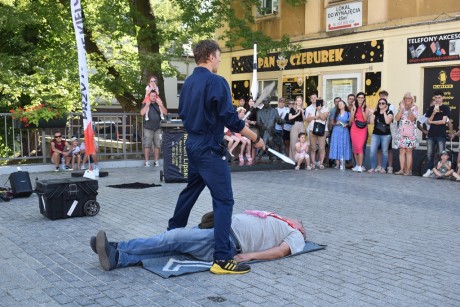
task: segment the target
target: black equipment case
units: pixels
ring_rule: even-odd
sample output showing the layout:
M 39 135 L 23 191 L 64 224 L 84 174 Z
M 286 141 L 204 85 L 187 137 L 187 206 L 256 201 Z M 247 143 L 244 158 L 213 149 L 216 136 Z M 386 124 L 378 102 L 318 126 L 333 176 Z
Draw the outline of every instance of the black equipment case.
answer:
M 28 172 L 18 171 L 19 172 L 14 172 L 10 174 L 9 179 L 13 196 L 14 197 L 29 197 L 33 192 L 32 186 L 29 174 Z
M 37 180 L 35 191 L 38 193 L 40 213 L 52 220 L 73 217 L 78 217 L 87 215 L 92 216 L 96 215 L 100 210 L 100 206 L 96 199 L 99 181 L 83 177 L 73 177 L 69 178 L 44 180 Z
M 164 163 L 163 164 L 164 172 L 160 171 L 160 181 L 164 181 L 168 183 L 177 182 L 187 182 L 188 178 L 188 160 L 185 143 L 187 138 L 187 133 L 183 126 L 182 121 L 176 120 L 177 121 L 161 123 L 161 126 L 163 130 L 162 138 Z

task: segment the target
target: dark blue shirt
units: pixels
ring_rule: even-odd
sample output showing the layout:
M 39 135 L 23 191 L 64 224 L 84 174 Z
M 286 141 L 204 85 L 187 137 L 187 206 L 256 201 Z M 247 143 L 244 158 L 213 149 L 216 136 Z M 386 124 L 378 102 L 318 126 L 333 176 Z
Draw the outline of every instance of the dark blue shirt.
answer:
M 184 126 L 188 133 L 187 147 L 208 148 L 222 143 L 224 135 L 224 126 L 234 132 L 239 132 L 245 127 L 245 122 L 239 119 L 237 114 L 232 104 L 232 100 L 229 86 L 226 80 L 222 77 L 209 71 L 206 67 L 196 67 L 192 75 L 187 78 L 182 88 L 179 100 L 179 115 L 183 122 Z

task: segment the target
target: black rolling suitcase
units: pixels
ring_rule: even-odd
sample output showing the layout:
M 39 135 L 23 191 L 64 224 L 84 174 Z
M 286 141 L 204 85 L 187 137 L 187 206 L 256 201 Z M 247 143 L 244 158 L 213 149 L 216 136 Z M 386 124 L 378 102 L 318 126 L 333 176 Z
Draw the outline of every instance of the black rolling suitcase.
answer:
M 36 181 L 36 186 L 35 191 L 38 193 L 40 213 L 52 220 L 72 217 L 89 216 L 95 215 L 99 212 L 100 208 L 99 204 L 96 200 L 98 185 L 98 181 L 82 177 L 71 178 L 42 180 Z

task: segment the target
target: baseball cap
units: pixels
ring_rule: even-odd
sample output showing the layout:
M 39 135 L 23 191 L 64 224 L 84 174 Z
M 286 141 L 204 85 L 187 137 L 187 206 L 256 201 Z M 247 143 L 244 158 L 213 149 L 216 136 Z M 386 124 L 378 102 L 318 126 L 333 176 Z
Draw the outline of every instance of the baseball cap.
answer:
M 448 155 L 447 151 L 445 150 L 444 149 L 441 153 L 441 155 Z

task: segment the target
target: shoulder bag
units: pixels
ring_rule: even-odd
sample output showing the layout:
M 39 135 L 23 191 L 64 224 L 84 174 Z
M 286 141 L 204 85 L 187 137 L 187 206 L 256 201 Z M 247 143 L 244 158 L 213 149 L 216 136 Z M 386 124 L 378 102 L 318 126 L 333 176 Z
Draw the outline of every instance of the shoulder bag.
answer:
M 318 136 L 324 136 L 325 132 L 325 124 L 319 122 L 315 120 L 314 123 L 312 133 Z M 315 117 L 317 112 L 315 110 Z

